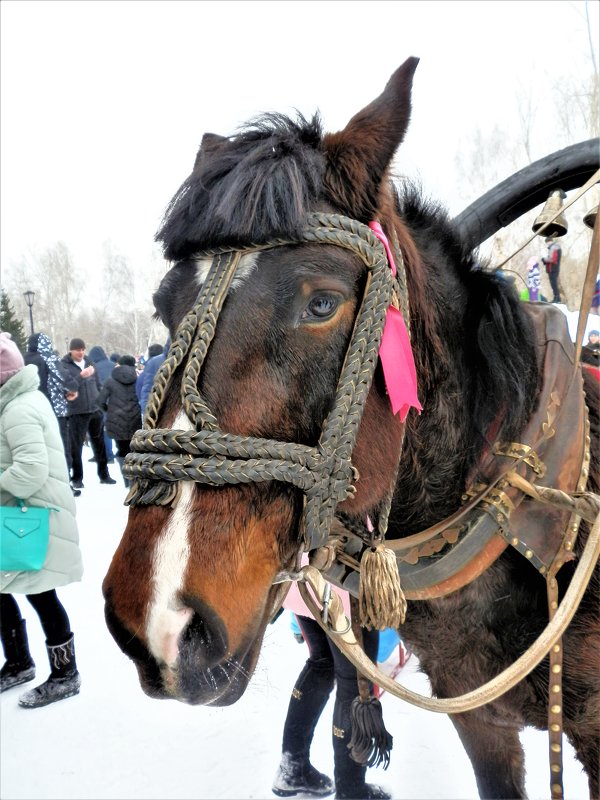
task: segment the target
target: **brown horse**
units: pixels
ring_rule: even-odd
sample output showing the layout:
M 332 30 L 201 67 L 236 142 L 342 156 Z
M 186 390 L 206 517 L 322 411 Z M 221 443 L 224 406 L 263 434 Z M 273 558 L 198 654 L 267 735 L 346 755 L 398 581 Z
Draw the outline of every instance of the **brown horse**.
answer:
M 157 236 L 172 267 L 153 298 L 158 312 L 174 342 L 156 383 L 144 429 L 125 467 L 133 481 L 128 524 L 103 585 L 108 627 L 122 650 L 135 661 L 145 693 L 195 704 L 228 705 L 243 695 L 256 663 L 265 630 L 282 597 L 281 574 L 293 574 L 303 550 L 316 550 L 326 544 L 334 523 L 359 531 L 367 518 L 381 521 L 391 500 L 387 538 L 391 544 L 452 517 L 489 477 L 495 443 L 523 442 L 526 432 L 542 431 L 544 469 L 557 488 L 580 490 L 588 462 L 580 371 L 567 392 L 559 377 L 574 365 L 563 317 L 551 307 L 529 309 L 502 278 L 483 268 L 441 208 L 423 198 L 416 187 L 391 181 L 390 164 L 408 126 L 415 59 L 408 59 L 393 75 L 382 93 L 336 134 L 323 134 L 318 116 L 310 120 L 271 115 L 255 120 L 233 138 L 205 134 L 191 174 L 173 199 Z M 505 493 L 517 508 L 509 525 L 492 531 L 494 555 L 447 591 L 415 588 L 401 633 L 417 655 L 437 697 L 451 697 L 479 686 L 516 660 L 548 623 L 545 571 L 558 564 L 558 593 L 562 597 L 573 573 L 572 553 L 559 548 L 559 557 L 532 556 L 523 531 L 546 534 L 573 524 L 568 513 L 545 509 L 526 497 L 519 505 L 507 487 Z M 547 725 L 548 659 L 507 694 L 481 709 L 452 717 L 473 766 L 481 797 L 524 797 L 524 757 L 518 733 L 526 725 L 543 728 Z M 361 248 L 379 253 L 366 225 L 375 219 L 387 234 L 400 266 L 395 294 L 409 327 L 422 413 L 393 414 L 381 365 L 359 334 L 381 312 L 364 310 L 373 280 L 381 274 Z M 592 797 L 598 797 L 598 725 L 600 718 L 600 632 L 597 572 L 563 640 L 564 729 L 589 777 Z M 598 491 L 598 397 L 587 396 L 593 445 L 586 488 Z M 587 526 L 568 542 L 577 557 L 586 542 Z M 366 398 L 354 420 L 354 391 Z M 355 372 L 348 350 L 364 353 Z M 353 587 L 344 573 L 337 582 Z

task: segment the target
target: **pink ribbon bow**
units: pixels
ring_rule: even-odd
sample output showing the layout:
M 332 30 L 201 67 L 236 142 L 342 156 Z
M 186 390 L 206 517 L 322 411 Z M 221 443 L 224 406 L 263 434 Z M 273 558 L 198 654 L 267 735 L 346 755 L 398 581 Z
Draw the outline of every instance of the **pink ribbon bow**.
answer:
M 412 406 L 420 413 L 422 408 L 417 395 L 417 385 L 416 370 L 410 341 L 404 320 L 399 310 L 390 305 L 387 311 L 379 353 L 382 365 L 387 391 L 392 407 L 393 414 L 399 413 L 401 422 L 405 421 L 408 412 Z M 369 227 L 385 248 L 390 268 L 394 277 L 397 272 L 392 252 L 387 238 L 378 221 L 371 221 Z

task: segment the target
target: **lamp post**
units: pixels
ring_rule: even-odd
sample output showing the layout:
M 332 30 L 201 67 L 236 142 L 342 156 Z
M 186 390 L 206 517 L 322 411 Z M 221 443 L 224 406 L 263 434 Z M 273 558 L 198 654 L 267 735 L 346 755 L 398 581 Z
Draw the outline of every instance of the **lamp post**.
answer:
M 31 332 L 32 336 L 34 334 L 34 330 L 32 309 L 34 301 L 35 292 L 31 290 L 27 290 L 29 291 L 24 292 L 25 301 L 29 309 Z

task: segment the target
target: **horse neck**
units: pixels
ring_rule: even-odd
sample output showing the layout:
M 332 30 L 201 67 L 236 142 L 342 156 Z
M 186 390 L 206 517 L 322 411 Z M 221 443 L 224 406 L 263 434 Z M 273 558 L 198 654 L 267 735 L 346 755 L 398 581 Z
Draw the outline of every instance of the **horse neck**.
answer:
M 407 280 L 411 311 L 411 334 L 417 374 L 419 396 L 424 408 L 420 416 L 413 409 L 409 414 L 390 518 L 390 536 L 407 535 L 430 526 L 454 512 L 460 504 L 467 475 L 480 456 L 481 438 L 474 429 L 469 410 L 474 389 L 463 346 L 465 339 L 465 300 L 455 265 L 444 255 L 435 237 L 422 237 L 416 244 L 409 230 L 401 223 L 395 226 L 407 266 Z

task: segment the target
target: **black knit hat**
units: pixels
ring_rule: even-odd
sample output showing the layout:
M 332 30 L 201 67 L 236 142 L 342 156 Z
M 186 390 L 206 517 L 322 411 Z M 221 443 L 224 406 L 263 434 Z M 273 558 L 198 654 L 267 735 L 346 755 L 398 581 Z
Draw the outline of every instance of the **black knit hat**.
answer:
M 136 362 L 135 358 L 131 355 L 121 355 L 117 363 L 122 366 L 124 365 L 134 367 L 136 366 Z
M 86 349 L 85 342 L 80 338 L 72 338 L 69 345 L 69 350 Z
M 37 352 L 38 345 L 40 334 L 36 333 L 29 336 L 27 344 L 27 352 Z
M 163 346 L 159 344 L 155 343 L 149 346 L 148 351 L 148 358 L 154 357 L 163 353 Z

